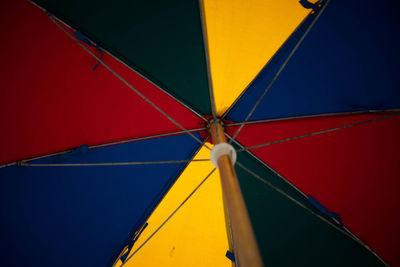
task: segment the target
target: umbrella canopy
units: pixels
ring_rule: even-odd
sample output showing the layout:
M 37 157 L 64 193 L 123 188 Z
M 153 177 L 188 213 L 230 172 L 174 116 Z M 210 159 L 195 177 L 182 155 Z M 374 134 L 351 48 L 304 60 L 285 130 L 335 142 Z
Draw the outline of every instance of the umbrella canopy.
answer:
M 399 39 L 396 35 L 399 23 L 396 4 L 380 5 L 372 1 L 355 2 L 341 1 L 228 1 L 72 1 L 34 0 L 34 4 L 23 1 L 8 2 L 1 11 L 2 46 L 1 118 L 5 126 L 1 134 L 0 170 L 1 254 L 3 263 L 8 266 L 98 266 L 111 265 L 144 266 L 169 265 L 230 266 L 234 258 L 228 223 L 225 229 L 224 209 L 218 176 L 209 160 L 210 141 L 208 127 L 212 119 L 222 121 L 228 139 L 237 152 L 236 171 L 264 265 L 345 266 L 400 266 L 396 248 L 400 246 L 399 219 L 400 168 L 395 156 L 400 148 L 400 92 L 396 89 Z

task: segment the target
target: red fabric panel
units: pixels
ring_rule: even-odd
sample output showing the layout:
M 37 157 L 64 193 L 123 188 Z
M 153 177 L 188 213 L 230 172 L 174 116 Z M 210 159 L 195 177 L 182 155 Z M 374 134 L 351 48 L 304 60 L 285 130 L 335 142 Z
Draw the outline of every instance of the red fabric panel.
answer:
M 345 226 L 369 246 L 390 265 L 400 266 L 400 258 L 397 253 L 400 246 L 400 210 L 398 206 L 400 202 L 400 167 L 398 154 L 400 150 L 400 116 L 390 118 L 336 131 L 271 145 L 255 149 L 251 151 L 308 195 L 312 195 L 328 209 L 339 214 Z M 237 138 L 244 146 L 250 146 L 331 128 L 388 115 L 388 113 L 371 115 L 328 116 L 320 118 L 296 119 L 245 126 Z
M 43 11 L 26 1 L 19 0 L 3 2 L 0 12 L 0 32 L 2 32 L 0 70 L 0 117 L 3 127 L 0 133 L 0 164 L 13 161 L 64 150 L 85 144 L 90 145 L 181 130 L 137 95 L 101 65 L 93 72 L 96 61 L 74 41 L 58 28 L 46 15 Z M 143 93 L 187 129 L 204 127 L 203 121 L 173 99 L 105 53 L 104 61 L 138 90 Z M 96 49 L 91 50 L 98 56 Z

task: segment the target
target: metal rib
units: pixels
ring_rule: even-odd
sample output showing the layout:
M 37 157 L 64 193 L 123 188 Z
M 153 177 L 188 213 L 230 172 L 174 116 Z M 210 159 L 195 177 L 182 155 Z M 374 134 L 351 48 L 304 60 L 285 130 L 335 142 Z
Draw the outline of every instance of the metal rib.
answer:
M 215 101 L 214 93 L 213 88 L 212 77 L 210 64 L 209 53 L 208 41 L 208 37 L 205 18 L 204 2 L 203 0 L 199 0 L 200 17 L 201 21 L 203 41 L 207 70 L 207 74 L 209 89 L 209 93 L 211 106 L 212 114 L 215 121 L 217 119 Z
M 232 137 L 225 133 L 225 136 L 241 148 L 237 151 L 238 153 L 241 152 L 245 151 L 246 152 L 251 156 L 265 167 L 274 173 L 278 177 L 286 183 L 304 197 L 307 198 L 307 195 L 304 193 L 289 181 L 285 178 L 279 173 L 260 159 L 245 147 L 240 143 L 236 140 L 232 138 Z
M 326 113 L 307 115 L 293 116 L 289 117 L 277 118 L 266 119 L 250 121 L 237 122 L 229 123 L 225 123 L 224 126 L 230 127 L 239 125 L 244 124 L 246 125 L 263 123 L 270 122 L 284 121 L 288 120 L 303 119 L 313 118 L 333 116 L 349 115 L 368 114 L 390 112 L 395 112 L 400 111 L 400 109 L 389 109 L 385 110 L 366 110 L 348 111 L 344 112 Z
M 88 148 L 98 148 L 107 146 L 114 145 L 122 144 L 131 142 L 145 140 L 161 137 L 165 137 L 182 134 L 186 133 L 186 131 L 180 131 L 176 131 L 178 132 L 173 132 L 164 134 L 152 135 L 153 136 L 142 137 L 130 139 L 119 141 L 102 144 L 98 145 L 91 146 Z M 187 130 L 187 131 L 191 132 L 195 132 L 204 131 L 208 129 L 206 128 L 195 128 L 197 129 L 193 129 Z
M 172 136 L 175 135 L 186 133 L 185 131 L 176 131 L 178 132 L 173 132 L 169 133 L 154 135 L 123 140 L 114 142 L 111 142 L 95 145 L 90 146 L 87 148 L 92 149 L 99 148 L 109 146 L 116 145 L 133 142 L 138 141 L 146 140 L 155 138 Z M 36 157 L 24 159 L 17 161 L 11 162 L 6 164 L 0 165 L 0 168 L 11 166 L 19 164 L 19 162 L 26 162 L 41 159 L 50 157 L 60 155 L 71 152 L 71 150 L 64 150 L 66 151 L 62 151 Z M 197 132 L 200 131 L 207 130 L 207 128 L 196 128 L 198 129 L 193 129 L 187 131 L 193 132 Z
M 328 220 L 319 214 L 315 212 L 300 202 L 286 193 L 284 191 L 273 185 L 263 178 L 250 170 L 240 163 L 241 162 L 236 161 L 236 164 L 241 168 L 247 172 L 260 181 L 267 185 L 271 188 L 296 204 L 300 207 L 306 210 L 322 221 L 333 227 L 335 229 L 344 234 L 362 246 L 370 252 L 384 264 L 388 266 L 384 261 L 361 240 L 347 229 L 347 228 L 342 229 L 337 225 Z
M 162 88 L 158 85 L 142 74 L 128 65 L 110 52 L 102 47 L 102 51 L 106 53 L 114 59 L 116 60 L 144 79 L 163 92 L 189 110 L 194 114 L 206 122 L 207 122 L 207 119 L 199 113 L 192 108 L 187 105 L 170 93 L 166 90 Z M 64 25 L 69 28 L 75 31 L 77 29 L 75 29 L 57 17 L 53 15 L 52 16 L 54 17 Z M 38 8 L 45 12 L 47 12 L 48 11 L 44 8 L 35 3 L 30 0 L 28 1 Z M 92 43 L 97 43 L 93 41 L 89 39 Z
M 324 5 L 319 13 L 304 33 L 283 63 L 275 75 L 255 104 L 251 110 L 248 114 L 245 119 L 245 122 L 247 122 L 263 99 L 266 94 L 272 86 L 283 70 L 297 49 L 301 44 L 309 32 L 323 12 L 328 4 L 329 4 L 330 0 L 328 0 L 326 4 Z M 236 132 L 233 137 L 234 140 L 245 125 L 243 124 L 242 123 Z
M 205 53 L 207 70 L 207 74 L 209 91 L 210 102 L 212 113 L 214 123 L 217 123 L 217 118 L 215 100 L 214 92 L 213 87 L 212 76 L 211 71 L 209 54 L 208 39 L 207 29 L 206 24 L 205 17 L 204 2 L 203 0 L 199 0 L 200 12 L 201 23 L 202 29 L 203 41 Z M 218 132 L 218 127 L 216 127 L 217 135 L 217 140 L 218 144 L 220 142 Z
M 379 121 L 385 119 L 392 118 L 400 115 L 400 113 L 389 115 L 363 121 L 350 124 L 339 127 L 332 128 L 325 130 L 310 133 L 293 137 L 291 137 L 275 141 L 269 142 L 262 144 L 251 146 L 245 147 L 249 150 L 258 148 L 284 142 L 298 139 L 307 137 L 321 134 L 335 131 L 360 125 L 362 125 L 368 123 Z M 239 153 L 245 149 L 240 149 L 242 150 L 238 150 Z
M 165 197 L 168 193 L 170 189 L 174 186 L 175 183 L 183 172 L 185 170 L 182 170 L 182 172 L 178 174 L 177 173 L 177 177 L 173 183 L 169 188 L 167 192 L 165 192 L 161 199 L 159 199 L 158 203 L 152 210 L 152 212 L 154 212 Z M 192 156 L 191 159 L 193 160 L 199 152 L 201 150 L 202 146 L 199 146 L 196 151 Z M 147 214 L 143 220 L 142 221 L 143 226 L 145 223 L 151 215 L 152 213 L 147 213 Z M 122 251 L 114 262 L 113 266 L 115 266 L 115 265 L 123 254 Z M 207 141 L 210 136 L 209 134 L 204 140 L 204 144 Z M 187 164 L 186 167 L 188 166 Z
M 241 152 L 245 151 L 251 156 L 265 167 L 270 170 L 294 189 L 299 193 L 306 199 L 308 199 L 308 196 L 298 188 L 295 186 L 285 178 L 279 173 L 256 156 L 240 143 L 225 133 L 225 135 L 241 148 L 243 149 L 237 152 Z M 389 265 L 373 251 L 355 235 L 349 230 L 345 227 L 343 227 L 344 231 L 343 230 L 339 228 L 338 230 L 340 230 L 351 238 L 357 242 L 369 251 L 375 256 L 384 264 L 387 266 Z M 255 177 L 258 179 L 263 182 L 267 182 L 269 185 L 270 183 L 265 180 L 261 177 L 257 175 L 259 177 Z M 337 227 L 337 226 L 328 221 L 332 226 Z M 243 166 L 239 166 L 240 163 L 237 165 L 240 167 L 245 167 Z M 314 211 L 310 210 L 310 212 L 315 213 Z M 322 217 L 323 220 L 327 220 L 326 219 Z M 317 217 L 321 215 L 315 214 L 318 215 Z M 280 189 L 275 187 L 281 191 Z
M 21 166 L 38 167 L 71 167 L 92 166 L 117 166 L 138 165 L 148 165 L 169 164 L 182 163 L 199 162 L 210 161 L 210 159 L 194 159 L 190 160 L 182 160 L 160 161 L 154 161 L 132 162 L 119 162 L 97 163 L 47 163 L 43 164 L 31 163 L 21 162 L 20 164 Z
M 167 218 L 142 244 L 128 257 L 124 263 L 122 263 L 121 267 L 125 265 L 144 245 L 152 238 L 153 238 L 156 233 L 174 216 L 179 209 L 183 206 L 204 183 L 212 174 L 216 169 L 214 168 L 200 183 L 185 199 Z
M 274 57 L 276 55 L 273 55 L 268 61 L 260 70 L 257 74 L 250 82 L 235 100 L 223 114 L 221 117 L 221 120 L 223 120 L 227 115 L 230 111 L 243 96 L 249 88 L 253 82 L 255 80 L 261 75 L 262 71 L 271 61 Z M 313 11 L 310 11 L 310 12 L 302 21 L 290 35 L 283 43 L 284 43 L 289 40 L 294 33 L 299 29 L 302 24 L 308 17 Z
M 141 93 L 124 79 L 106 64 L 102 61 L 85 46 L 78 41 L 78 40 L 62 27 L 61 26 L 53 15 L 50 15 L 50 19 L 65 33 L 77 43 L 87 52 L 93 57 L 97 60 L 108 70 L 122 82 L 138 95 L 149 104 L 173 123 L 188 134 L 194 139 L 201 144 L 202 144 L 201 140 L 200 140 L 195 136 L 189 132 L 180 124 L 171 117 L 160 108 L 156 105 L 154 103 Z M 211 150 L 208 146 L 204 144 L 204 146 L 210 150 Z

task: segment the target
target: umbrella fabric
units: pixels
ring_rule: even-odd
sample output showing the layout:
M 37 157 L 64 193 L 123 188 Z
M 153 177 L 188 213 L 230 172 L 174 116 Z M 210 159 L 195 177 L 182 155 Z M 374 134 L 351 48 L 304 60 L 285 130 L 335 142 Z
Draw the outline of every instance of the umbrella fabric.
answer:
M 265 265 L 302 266 L 365 266 L 400 265 L 397 255 L 399 214 L 396 208 L 399 187 L 397 162 L 400 96 L 395 86 L 398 40 L 396 36 L 398 21 L 395 5 L 378 5 L 374 2 L 352 3 L 336 0 L 313 3 L 306 1 L 139 1 L 66 1 L 36 0 L 36 4 L 50 15 L 26 2 L 15 1 L 2 10 L 1 26 L 7 37 L 0 43 L 4 52 L 2 65 L 1 115 L 8 129 L 2 132 L 1 205 L 2 257 L 9 266 L 31 265 L 92 266 L 122 264 L 118 258 L 128 256 L 128 266 L 184 265 L 227 266 L 233 264 L 224 254 L 231 247 L 227 238 L 218 178 L 210 162 L 203 161 L 211 144 L 203 145 L 207 135 L 205 127 L 209 118 L 220 115 L 238 153 L 236 170 Z
M 1 91 L 2 119 L 9 130 L 1 132 L 1 152 L 0 162 L 4 163 L 71 149 L 84 144 L 89 145 L 99 144 L 138 137 L 168 133 L 182 130 L 147 103 L 104 67 L 100 66 L 93 72 L 92 68 L 98 63 L 55 25 L 51 22 L 46 14 L 31 4 L 23 1 L 15 1 L 2 10 L 2 32 L 8 33 L 1 43 L 3 53 L 1 66 L 3 75 L 2 88 L 8 88 Z M 162 109 L 171 114 L 187 129 L 204 127 L 203 121 L 161 91 L 153 84 L 110 57 L 105 56 L 104 60 L 129 83 L 133 84 Z
M 400 171 L 397 161 L 396 153 L 400 148 L 400 144 L 396 137 L 400 132 L 400 116 L 393 117 L 393 113 L 386 114 L 346 115 L 319 118 L 297 119 L 290 122 L 284 121 L 250 125 L 245 127 L 238 137 L 239 142 L 248 147 L 263 144 L 267 145 L 250 149 L 253 153 L 309 195 L 314 197 L 328 208 L 338 213 L 346 226 L 379 254 L 395 266 L 397 265 L 396 247 L 398 247 L 398 232 L 399 214 L 397 210 L 399 182 L 397 178 Z M 318 134 L 314 136 L 302 137 L 306 135 L 357 123 L 362 123 L 356 126 L 330 132 Z M 296 136 L 301 138 L 284 142 L 278 142 Z M 266 133 L 260 136 L 260 132 Z
M 371 122 L 337 132 L 259 148 L 251 150 L 259 157 L 307 194 L 315 196 L 321 201 L 341 214 L 349 229 L 369 245 L 390 264 L 399 264 L 395 247 L 399 247 L 397 226 L 400 221 L 400 215 L 396 209 L 399 184 L 397 179 L 400 170 L 396 161 L 396 154 L 400 146 L 396 137 L 399 132 L 399 119 L 395 114 L 380 114 L 330 116 L 312 119 L 295 120 L 290 122 L 254 125 L 244 128 L 237 138 L 246 147 L 266 143 L 361 122 Z M 400 94 L 397 88 L 397 73 L 395 72 L 398 61 L 397 51 L 400 39 L 390 33 L 399 31 L 399 21 L 395 14 L 396 6 L 392 8 L 376 7 L 371 0 L 362 4 L 354 2 L 331 1 L 299 47 L 287 63 L 282 71 L 250 118 L 250 120 L 261 120 L 345 112 L 368 113 L 372 111 L 397 109 L 400 105 Z M 243 121 L 280 68 L 292 49 L 318 14 L 310 15 L 260 73 L 225 118 L 232 120 Z
M 252 120 L 289 117 L 307 115 L 357 111 L 397 109 L 400 103 L 400 94 L 396 87 L 397 75 L 396 71 L 397 59 L 397 50 L 400 40 L 397 35 L 391 34 L 399 30 L 398 20 L 395 14 L 397 7 L 389 8 L 375 6 L 373 1 L 368 1 L 361 4 L 354 1 L 347 3 L 343 1 L 331 1 L 326 7 L 302 43 L 287 63 L 277 79 L 268 90 L 267 97 L 263 98 L 258 107 L 251 117 Z M 319 13 L 315 13 L 310 15 L 285 43 L 281 49 L 260 73 L 245 92 L 246 96 L 242 97 L 225 118 L 232 120 L 243 121 L 253 106 L 280 68 L 292 49 Z
M 225 225 L 222 195 L 219 174 L 215 171 L 188 200 L 145 245 L 144 243 L 183 201 L 200 183 L 210 172 L 215 167 L 208 162 L 191 162 L 147 221 L 148 225 L 144 232 L 140 235 L 130 255 L 134 253 L 140 246 L 144 244 L 126 264 L 125 266 L 223 266 L 229 267 L 233 264 L 225 255 L 229 247 Z M 201 159 L 209 157 L 209 150 L 203 147 L 194 158 Z M 116 266 L 120 266 L 120 260 Z
M 90 1 L 34 1 L 41 6 L 61 19 L 74 28 L 78 29 L 91 39 L 121 59 L 127 64 L 137 70 L 169 92 L 176 96 L 203 114 L 210 114 L 209 95 L 206 71 L 207 72 L 198 1 L 185 1 L 179 0 L 171 2 L 155 1 L 94 1 Z
M 133 162 L 190 160 L 201 144 L 188 135 L 182 135 L 120 144 L 110 143 L 133 138 L 175 132 L 181 129 L 140 98 L 110 72 L 101 66 L 92 71 L 96 61 L 55 25 L 44 12 L 28 2 L 16 1 L 7 4 L 7 8 L 2 9 L 2 32 L 8 33 L 7 38 L 2 41 L 2 64 L 1 117 L 7 128 L 1 132 L 1 163 L 13 165 L 1 169 L 1 251 L 3 265 L 11 266 L 52 265 L 69 266 L 77 264 L 95 266 L 110 264 L 137 231 L 188 162 L 153 165 L 128 165 Z M 110 57 L 104 57 L 105 61 L 127 80 L 141 90 L 158 105 L 182 121 L 185 128 L 203 127 L 202 120 L 167 95 L 161 92 L 151 83 Z M 66 167 L 17 166 L 14 161 L 67 151 L 49 158 L 31 161 L 32 164 L 105 163 L 129 163 L 122 166 L 82 166 Z M 141 203 L 134 206 L 134 212 L 131 208 L 132 203 Z M 102 147 L 92 147 L 102 143 Z
M 2 253 L 3 263 L 8 266 L 28 266 L 34 264 L 52 266 L 56 261 L 58 266 L 88 265 L 95 266 L 110 264 L 110 252 L 117 253 L 144 221 L 173 181 L 174 177 L 183 170 L 186 164 L 162 164 L 156 168 L 152 165 L 102 166 L 91 167 L 83 166 L 61 166 L 41 167 L 33 164 L 103 163 L 105 159 L 112 159 L 118 162 L 130 162 L 169 159 L 171 154 L 178 159 L 189 158 L 195 153 L 198 146 L 190 136 L 174 136 L 125 144 L 57 156 L 31 161 L 32 166 L 12 166 L 1 169 L 1 202 L 2 222 L 1 233 L 3 246 Z M 132 153 L 132 151 L 142 151 L 140 155 Z M 156 149 L 160 149 L 158 155 L 153 154 Z M 186 147 L 180 146 L 182 140 Z
M 231 1 L 203 1 L 205 28 L 207 35 L 210 66 L 210 72 L 215 100 L 217 114 L 222 115 L 232 104 L 265 65 L 268 61 L 307 15 L 310 12 L 296 1 L 240 1 L 235 0 Z

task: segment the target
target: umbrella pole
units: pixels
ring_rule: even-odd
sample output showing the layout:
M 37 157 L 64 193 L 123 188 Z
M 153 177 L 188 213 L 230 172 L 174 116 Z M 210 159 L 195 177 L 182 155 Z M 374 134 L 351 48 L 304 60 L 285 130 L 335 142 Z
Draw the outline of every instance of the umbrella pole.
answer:
M 263 266 L 261 257 L 246 207 L 244 201 L 234 167 L 232 163 L 231 155 L 222 155 L 217 159 L 221 180 L 225 208 L 228 214 L 230 220 L 232 235 L 235 258 L 235 262 L 241 267 L 245 267 L 249 266 L 253 267 Z M 214 144 L 226 143 L 223 128 L 219 122 L 213 121 L 210 126 L 210 132 Z

